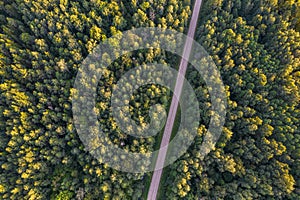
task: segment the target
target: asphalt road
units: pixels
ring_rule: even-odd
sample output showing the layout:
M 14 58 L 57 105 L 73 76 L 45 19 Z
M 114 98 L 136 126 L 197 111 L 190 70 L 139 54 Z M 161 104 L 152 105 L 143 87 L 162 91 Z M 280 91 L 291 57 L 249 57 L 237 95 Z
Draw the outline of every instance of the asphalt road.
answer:
M 163 167 L 167 152 L 167 148 L 162 148 L 167 146 L 169 143 L 178 107 L 179 99 L 182 89 L 185 75 L 188 64 L 188 61 L 184 59 L 181 59 L 178 76 L 177 77 L 176 83 L 173 94 L 171 105 L 169 111 L 168 116 L 165 127 L 163 137 L 161 143 L 155 168 L 157 170 L 153 172 L 153 174 L 149 190 L 147 200 L 156 200 L 159 186 L 162 174 Z M 187 36 L 194 39 L 195 32 L 197 25 L 197 21 L 199 16 L 200 8 L 203 0 L 196 0 L 195 3 L 191 19 Z M 188 58 L 191 52 L 192 46 L 192 40 L 187 40 L 184 47 L 183 55 L 182 57 Z

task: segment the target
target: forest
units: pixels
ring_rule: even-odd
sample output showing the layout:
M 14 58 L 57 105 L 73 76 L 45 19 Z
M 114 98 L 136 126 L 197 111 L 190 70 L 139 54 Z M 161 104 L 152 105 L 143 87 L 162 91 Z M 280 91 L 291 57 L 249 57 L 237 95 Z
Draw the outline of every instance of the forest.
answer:
M 139 27 L 155 27 L 174 30 L 183 33 L 187 33 L 194 2 L 190 0 L 80 0 L 1 0 L 0 5 L 0 188 L 0 199 L 20 199 L 83 200 L 102 199 L 109 200 L 146 199 L 152 172 L 138 173 L 127 173 L 112 168 L 100 162 L 87 151 L 78 135 L 74 124 L 72 110 L 72 98 L 76 92 L 73 86 L 80 65 L 99 43 L 116 34 Z M 192 66 L 188 67 L 186 77 L 196 93 L 201 114 L 196 138 L 186 152 L 175 162 L 164 169 L 160 185 L 158 199 L 208 199 L 244 200 L 253 199 L 300 199 L 300 0 L 204 0 L 201 8 L 195 39 L 210 55 L 220 72 L 225 87 L 228 106 L 225 124 L 221 136 L 212 151 L 201 160 L 200 148 L 206 134 L 211 116 L 211 98 L 203 78 Z M 159 48 L 151 48 L 132 52 L 121 56 L 110 65 L 98 84 L 96 99 L 96 111 L 99 123 L 113 144 L 130 152 L 145 153 L 154 151 L 159 147 L 161 133 L 149 138 L 136 138 L 126 135 L 116 124 L 110 112 L 110 99 L 115 83 L 129 70 L 148 63 L 168 64 L 177 70 L 180 57 Z M 130 98 L 130 110 L 132 119 L 139 124 L 147 124 L 149 120 L 149 108 L 158 103 L 168 110 L 173 93 L 167 88 L 152 83 L 139 88 Z

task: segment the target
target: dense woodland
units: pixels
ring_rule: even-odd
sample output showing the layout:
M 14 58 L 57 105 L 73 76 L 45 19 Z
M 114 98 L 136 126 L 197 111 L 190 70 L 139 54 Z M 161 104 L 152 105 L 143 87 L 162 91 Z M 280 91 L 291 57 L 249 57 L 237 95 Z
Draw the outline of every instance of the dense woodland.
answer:
M 186 0 L 152 0 L 148 1 L 136 0 L 99 0 L 83 1 L 53 0 L 44 1 L 2 0 L 0 4 L 0 153 L 0 199 L 54 199 L 58 200 L 79 199 L 144 199 L 148 189 L 151 173 L 134 174 L 117 171 L 98 161 L 87 151 L 76 133 L 72 116 L 72 96 L 74 92 L 73 84 L 80 64 L 98 43 L 117 33 L 137 27 L 162 27 L 186 33 L 194 1 Z M 173 164 L 165 168 L 159 194 L 159 199 L 300 199 L 300 193 L 300 37 L 300 2 L 296 0 L 236 0 L 204 0 L 197 28 L 196 40 L 209 52 L 221 73 L 226 90 L 228 104 L 226 120 L 221 137 L 213 150 L 201 161 L 199 151 L 209 123 L 211 103 L 209 94 L 201 75 L 193 68 L 189 67 L 186 77 L 195 89 L 202 113 L 198 134 L 193 144 L 184 155 Z M 128 70 L 149 62 L 168 64 L 177 69 L 179 57 L 159 49 L 148 49 L 143 51 L 137 51 L 123 56 L 110 65 L 106 74 L 100 81 L 96 101 L 100 124 L 107 130 L 107 134 L 113 143 L 132 152 L 146 152 L 156 150 L 159 137 L 139 138 L 129 137 L 117 127 L 109 112 L 109 101 L 114 83 Z M 162 86 L 148 85 L 140 88 L 131 98 L 131 106 L 132 118 L 140 124 L 148 123 L 149 106 L 159 103 L 168 109 L 172 92 Z
M 208 126 L 209 114 L 204 115 L 199 130 L 199 138 L 184 157 L 168 168 L 163 190 L 160 199 L 175 199 L 181 197 L 187 199 L 300 199 L 300 156 L 299 151 L 300 139 L 299 130 L 300 108 L 299 104 L 300 96 L 300 35 L 298 31 L 299 19 L 295 18 L 296 12 L 299 7 L 299 2 L 289 1 L 207 1 L 201 16 L 196 40 L 206 48 L 220 69 L 227 92 L 228 100 L 228 113 L 223 133 L 214 150 L 202 161 L 197 157 L 202 139 Z M 191 67 L 187 76 L 196 88 L 206 88 L 200 76 Z M 205 113 L 211 107 L 208 93 L 199 92 L 199 100 Z M 169 187 L 173 185 L 178 187 Z

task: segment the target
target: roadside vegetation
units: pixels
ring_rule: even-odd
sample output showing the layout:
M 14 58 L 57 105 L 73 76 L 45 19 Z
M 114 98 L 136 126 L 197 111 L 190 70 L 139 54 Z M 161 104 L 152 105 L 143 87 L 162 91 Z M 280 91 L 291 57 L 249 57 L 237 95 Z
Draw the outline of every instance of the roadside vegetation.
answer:
M 152 0 L 148 1 L 136 0 L 96 0 L 86 1 L 50 0 L 2 0 L 0 6 L 0 199 L 27 199 L 34 200 L 43 199 L 64 200 L 75 199 L 79 200 L 104 199 L 144 199 L 148 190 L 151 173 L 135 174 L 120 172 L 98 162 L 85 148 L 76 132 L 72 116 L 72 95 L 74 91 L 73 84 L 80 64 L 101 41 L 123 31 L 139 27 L 161 27 L 186 32 L 191 14 L 193 0 Z M 199 151 L 209 123 L 211 112 L 210 96 L 201 75 L 189 66 L 186 77 L 196 92 L 201 112 L 201 119 L 197 137 L 192 145 L 184 155 L 164 171 L 159 193 L 161 199 L 300 199 L 300 32 L 300 2 L 295 0 L 204 0 L 195 38 L 211 55 L 221 73 L 226 89 L 228 105 L 225 125 L 221 137 L 213 150 L 201 161 Z M 99 121 L 113 143 L 132 152 L 150 152 L 159 147 L 161 134 L 154 137 L 138 139 L 127 135 L 116 126 L 110 114 L 110 98 L 113 86 L 125 72 L 133 68 L 148 63 L 168 64 L 174 68 L 178 68 L 178 57 L 159 49 L 148 49 L 141 51 L 136 51 L 121 57 L 108 67 L 107 74 L 99 81 L 96 102 Z M 140 88 L 132 95 L 130 106 L 132 117 L 138 124 L 146 124 L 149 120 L 149 108 L 153 105 L 159 103 L 168 109 L 173 93 L 164 87 L 156 85 L 147 85 Z M 178 116 L 175 125 L 179 125 Z

